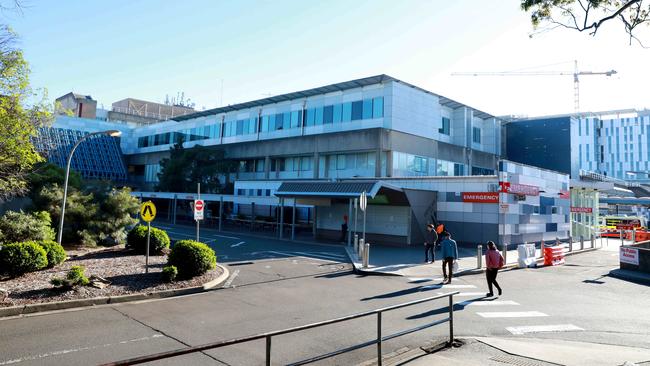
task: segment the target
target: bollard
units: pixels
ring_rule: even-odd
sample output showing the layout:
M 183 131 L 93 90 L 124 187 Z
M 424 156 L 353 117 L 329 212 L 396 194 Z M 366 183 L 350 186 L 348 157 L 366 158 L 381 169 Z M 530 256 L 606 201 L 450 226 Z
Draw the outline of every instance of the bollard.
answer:
M 482 267 L 482 245 L 478 245 L 477 248 L 477 269 L 481 269 Z
M 369 262 L 369 255 L 370 243 L 366 243 L 364 244 L 363 259 L 363 268 L 368 268 Z
M 354 237 L 354 247 L 355 253 L 358 253 L 359 251 L 358 247 L 359 241 L 358 234 L 355 234 Z
M 595 238 L 593 234 L 591 234 L 590 238 L 591 244 L 591 248 L 595 248 Z
M 580 237 L 580 250 L 583 250 L 584 248 L 584 238 L 582 234 Z
M 364 244 L 364 239 L 362 238 L 360 238 L 358 244 L 358 251 L 357 253 L 360 260 L 363 256 Z
M 633 228 L 632 231 L 632 244 L 636 243 L 636 228 Z
M 504 265 L 507 264 L 507 245 L 508 244 L 504 243 L 503 248 L 503 253 L 502 255 L 504 259 Z
M 569 239 L 569 247 L 568 251 L 571 252 L 572 250 L 573 244 L 573 240 L 572 236 L 569 236 L 568 241 Z
M 624 244 L 624 231 L 622 228 L 620 232 L 621 246 L 625 245 Z

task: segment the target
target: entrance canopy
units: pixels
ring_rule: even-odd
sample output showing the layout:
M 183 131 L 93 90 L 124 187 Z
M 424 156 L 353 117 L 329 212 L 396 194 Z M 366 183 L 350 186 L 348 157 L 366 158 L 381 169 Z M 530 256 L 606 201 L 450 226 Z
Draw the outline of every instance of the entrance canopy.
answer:
M 370 198 L 374 198 L 379 194 L 403 194 L 403 190 L 400 188 L 381 181 L 344 181 L 336 182 L 313 181 L 309 182 L 283 182 L 274 195 L 281 197 L 328 198 L 348 199 L 359 197 L 365 191 Z

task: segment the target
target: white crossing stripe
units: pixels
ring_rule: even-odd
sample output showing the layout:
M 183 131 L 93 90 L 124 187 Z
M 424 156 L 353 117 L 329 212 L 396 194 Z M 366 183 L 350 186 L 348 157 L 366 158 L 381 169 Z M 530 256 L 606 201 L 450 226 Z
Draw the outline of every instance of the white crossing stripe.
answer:
M 235 270 L 227 280 L 225 284 L 221 287 L 226 288 L 230 287 L 235 278 L 237 277 L 240 272 L 240 270 L 238 269 L 236 270 Z
M 454 297 L 465 297 L 480 296 L 484 296 L 487 294 L 484 292 L 461 292 L 458 294 L 454 295 Z M 446 293 L 440 292 L 438 292 L 438 295 L 442 295 Z
M 454 285 L 448 284 L 450 285 L 433 284 L 435 285 L 430 285 L 422 286 L 421 289 L 459 289 L 476 288 L 476 286 L 472 285 Z
M 527 326 L 508 327 L 505 329 L 514 335 L 522 335 L 528 333 L 551 332 L 581 331 L 585 330 L 584 329 L 571 324 L 561 324 L 557 325 L 549 325 Z
M 468 301 L 464 301 L 457 303 L 458 305 L 467 306 L 502 306 L 513 305 L 515 306 L 520 304 L 514 301 L 508 300 L 504 301 L 494 300 L 490 301 L 474 300 L 466 300 Z
M 444 278 L 440 278 L 422 277 L 410 277 L 407 279 L 411 282 L 428 281 L 442 281 L 443 279 Z
M 536 311 L 528 311 L 526 312 L 477 312 L 476 314 L 484 318 L 513 318 L 534 317 L 545 317 L 549 315 Z

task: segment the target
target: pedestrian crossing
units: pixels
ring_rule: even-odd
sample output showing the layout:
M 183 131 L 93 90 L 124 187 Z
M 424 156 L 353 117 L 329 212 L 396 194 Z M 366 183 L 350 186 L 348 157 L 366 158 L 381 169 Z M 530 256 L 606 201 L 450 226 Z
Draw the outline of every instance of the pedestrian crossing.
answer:
M 472 292 L 471 289 L 476 289 L 476 286 L 467 284 L 456 284 L 452 285 L 442 285 L 422 286 L 425 287 L 431 287 L 438 286 L 442 290 L 462 289 L 467 291 L 462 291 L 454 297 L 455 306 L 472 311 L 472 309 L 477 308 L 475 312 L 476 316 L 494 321 L 502 320 L 505 324 L 504 330 L 515 336 L 538 333 L 561 332 L 571 332 L 582 331 L 586 330 L 573 324 L 553 324 L 551 315 L 535 310 L 522 310 L 518 308 L 526 306 L 512 300 L 508 300 L 496 297 L 486 297 L 485 292 Z M 544 318 L 545 322 L 539 323 L 540 318 Z M 521 322 L 524 324 L 511 324 L 514 322 Z M 486 311 L 493 308 L 496 311 Z M 446 292 L 438 292 L 438 294 L 443 294 Z M 478 310 L 484 308 L 486 310 Z

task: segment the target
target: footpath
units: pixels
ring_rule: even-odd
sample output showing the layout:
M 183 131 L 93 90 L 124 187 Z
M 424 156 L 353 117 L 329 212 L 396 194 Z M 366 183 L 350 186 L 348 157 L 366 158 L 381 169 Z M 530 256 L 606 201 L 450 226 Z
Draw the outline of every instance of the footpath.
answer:
M 346 251 L 357 273 L 372 275 L 391 275 L 417 278 L 436 277 L 442 277 L 442 261 L 440 257 L 440 249 L 435 249 L 436 259 L 433 263 L 424 263 L 424 246 L 396 247 L 377 245 L 371 245 L 369 252 L 369 262 L 367 267 L 363 267 L 362 260 L 353 247 L 345 247 Z M 459 246 L 458 271 L 453 274 L 457 276 L 480 273 L 485 266 L 483 257 L 487 246 L 483 245 L 480 263 L 478 259 L 478 246 L 468 247 Z M 593 246 L 590 241 L 586 241 L 582 244 L 575 241 L 569 251 L 569 243 L 563 243 L 565 256 L 598 249 L 604 246 L 621 244 L 611 239 L 596 239 Z M 506 261 L 505 268 L 513 268 L 517 266 L 519 257 L 517 249 L 507 250 L 505 257 Z M 538 262 L 542 260 L 541 248 L 537 247 L 535 251 Z
M 461 347 L 443 348 L 441 344 L 428 344 L 422 347 L 408 350 L 404 349 L 384 356 L 382 360 L 382 365 L 387 366 L 406 365 L 411 366 L 425 366 L 434 365 L 457 366 L 502 365 L 548 366 L 555 365 L 580 365 L 601 366 L 622 365 L 629 366 L 647 364 L 650 360 L 650 349 L 572 341 L 537 338 L 527 338 L 523 340 L 504 337 L 475 337 L 471 338 L 459 338 L 457 343 Z M 374 359 L 356 366 L 369 366 L 378 364 Z

